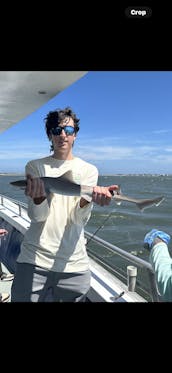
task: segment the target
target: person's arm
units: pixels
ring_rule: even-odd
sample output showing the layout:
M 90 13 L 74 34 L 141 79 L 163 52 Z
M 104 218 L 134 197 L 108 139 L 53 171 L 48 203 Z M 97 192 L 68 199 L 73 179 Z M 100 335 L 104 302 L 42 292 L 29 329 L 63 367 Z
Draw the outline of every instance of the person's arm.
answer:
M 46 194 L 43 181 L 40 178 L 38 173 L 36 169 L 32 164 L 30 161 L 26 166 L 27 187 L 25 193 L 28 197 L 28 215 L 30 219 L 34 222 L 38 222 L 46 220 L 49 214 L 49 205 Z
M 92 194 L 87 195 L 87 193 L 85 189 L 85 194 L 81 197 L 79 201 L 74 207 L 71 212 L 70 217 L 71 221 L 76 224 L 86 225 L 86 224 L 90 218 L 91 214 L 91 211 L 93 207 L 93 202 L 97 204 L 102 206 L 107 205 L 109 204 L 112 198 L 112 193 L 111 195 L 110 191 L 117 190 L 120 188 L 116 185 L 114 185 L 106 187 L 101 186 L 97 186 L 98 176 L 98 171 L 96 167 L 94 166 L 90 166 L 86 171 L 86 173 L 82 181 L 83 186 L 84 185 L 90 186 L 94 189 L 93 190 Z
M 97 204 L 102 206 L 107 205 L 111 202 L 112 197 L 112 193 L 109 192 L 120 189 L 118 185 L 111 185 L 111 186 L 104 187 L 106 186 L 94 186 L 93 189 L 92 197 L 89 200 L 89 201 L 84 198 L 81 197 L 80 202 L 80 207 L 82 208 L 91 202 L 95 202 Z
M 109 186 L 97 186 L 93 188 L 92 201 L 101 206 L 108 205 L 110 204 L 113 194 L 110 192 L 113 192 L 115 190 L 119 190 L 119 186 L 117 185 L 113 185 Z
M 91 202 L 89 201 L 88 201 L 82 197 L 81 198 L 79 204 L 81 209 L 82 208 L 89 204 Z
M 149 259 L 155 272 L 155 275 L 159 291 L 164 301 L 171 302 L 172 302 L 172 258 L 171 258 L 169 253 L 167 244 L 161 240 L 152 247 L 150 254 Z
M 168 302 L 172 302 L 172 259 L 169 253 L 168 246 L 170 239 L 169 235 L 162 231 L 153 230 L 145 236 L 144 242 L 146 246 L 145 247 L 150 251 L 149 258 L 151 264 L 154 270 L 157 284 L 159 291 L 164 301 Z

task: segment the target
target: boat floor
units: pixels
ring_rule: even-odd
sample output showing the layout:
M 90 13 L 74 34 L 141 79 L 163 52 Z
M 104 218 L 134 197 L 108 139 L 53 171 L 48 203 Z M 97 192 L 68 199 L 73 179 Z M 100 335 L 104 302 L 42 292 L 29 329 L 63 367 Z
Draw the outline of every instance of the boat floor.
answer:
M 110 301 L 111 303 L 110 297 L 111 299 L 110 295 L 112 295 L 108 288 L 109 288 L 111 279 L 111 275 L 109 273 L 107 279 L 107 272 L 104 270 L 106 273 L 106 277 L 107 289 L 99 290 L 99 292 L 103 291 L 102 299 L 98 299 L 101 298 L 101 297 L 97 295 L 95 297 L 95 292 L 92 287 L 89 293 L 89 295 L 88 302 L 101 302 L 103 298 L 107 298 L 106 301 Z M 0 279 L 0 293 L 9 293 L 10 295 L 8 302 L 11 302 L 11 288 L 13 281 L 1 281 Z M 137 294 L 135 293 L 132 293 L 132 302 L 137 301 L 135 302 L 141 301 L 139 302 L 144 302 L 146 301 Z M 127 287 L 124 285 L 123 284 L 123 289 L 125 292 L 125 296 L 129 298 L 128 301 L 130 302 L 131 300 L 129 296 L 131 293 L 127 291 Z M 3 272 L 10 273 L 3 263 L 2 264 L 2 268 Z M 121 283 L 119 280 L 119 285 L 117 282 L 116 286 L 120 288 L 121 288 Z M 93 275 L 92 282 L 92 283 L 96 281 L 96 277 L 95 279 Z M 100 287 L 100 285 L 98 282 L 96 286 Z M 118 301 L 122 301 L 122 297 L 121 299 L 118 299 Z M 93 274 L 95 275 L 95 268 Z M 97 266 L 99 267 L 98 263 Z M 106 293 L 108 294 L 103 294 Z

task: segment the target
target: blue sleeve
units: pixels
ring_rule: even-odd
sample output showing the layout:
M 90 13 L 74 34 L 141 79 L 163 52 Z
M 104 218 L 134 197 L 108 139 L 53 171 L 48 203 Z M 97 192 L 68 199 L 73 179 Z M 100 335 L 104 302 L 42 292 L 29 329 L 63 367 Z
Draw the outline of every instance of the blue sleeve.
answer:
M 149 259 L 155 272 L 156 279 L 159 291 L 162 297 L 163 301 L 170 302 L 172 302 L 172 258 L 171 258 L 168 250 L 168 246 L 164 242 L 160 242 L 155 245 L 151 250 Z

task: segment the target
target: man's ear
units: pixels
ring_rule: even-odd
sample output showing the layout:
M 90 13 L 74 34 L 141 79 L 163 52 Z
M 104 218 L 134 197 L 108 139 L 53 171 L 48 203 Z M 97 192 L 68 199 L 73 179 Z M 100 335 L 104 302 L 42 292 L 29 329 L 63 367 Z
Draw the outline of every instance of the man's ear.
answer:
M 76 138 L 76 136 L 74 136 L 72 146 L 74 146 L 74 142 Z

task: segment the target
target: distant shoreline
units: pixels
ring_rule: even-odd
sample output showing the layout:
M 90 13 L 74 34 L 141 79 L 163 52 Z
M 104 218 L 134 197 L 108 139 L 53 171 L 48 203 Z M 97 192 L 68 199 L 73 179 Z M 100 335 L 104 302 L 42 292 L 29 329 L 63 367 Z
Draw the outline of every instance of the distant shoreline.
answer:
M 21 173 L 0 173 L 0 176 L 22 176 L 25 174 Z
M 163 173 L 165 174 L 159 173 L 160 174 L 156 173 L 129 173 L 125 174 L 120 173 L 116 174 L 103 174 L 98 176 L 102 176 L 104 177 L 119 176 L 172 176 L 172 174 L 170 173 Z
M 116 176 L 114 177 L 121 176 L 172 176 L 172 174 L 170 173 L 163 173 L 165 174 L 159 173 L 160 174 L 156 173 L 130 173 L 126 174 L 120 173 L 116 173 L 118 174 L 100 174 L 99 177 L 112 177 Z M 25 174 L 23 173 L 12 173 L 12 172 L 10 173 L 0 172 L 0 176 L 25 176 Z

